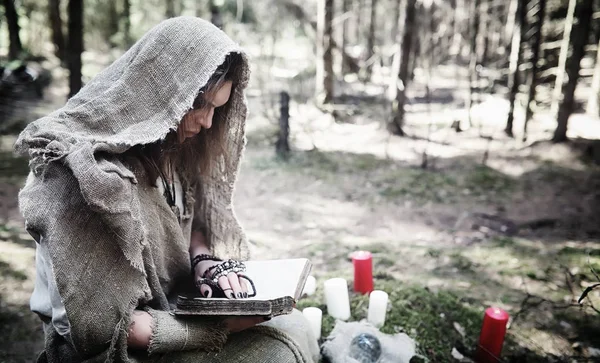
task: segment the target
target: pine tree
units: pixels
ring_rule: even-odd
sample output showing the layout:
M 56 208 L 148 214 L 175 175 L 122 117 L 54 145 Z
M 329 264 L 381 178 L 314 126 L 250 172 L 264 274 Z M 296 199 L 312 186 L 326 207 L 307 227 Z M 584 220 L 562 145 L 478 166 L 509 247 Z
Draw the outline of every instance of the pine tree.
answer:
M 526 108 L 522 140 L 526 142 L 527 136 L 527 126 L 533 115 L 533 110 L 532 108 L 535 103 L 536 93 L 536 88 L 538 83 L 540 50 L 542 41 L 542 31 L 545 18 L 547 0 L 537 0 L 534 10 L 533 8 L 535 18 L 531 26 L 532 39 L 531 46 L 531 69 L 529 73 L 527 85 L 528 89 L 527 93 Z
M 581 0 L 578 5 L 576 11 L 577 24 L 572 27 L 572 33 L 570 39 L 573 48 L 571 56 L 568 58 L 565 70 L 569 81 L 562 87 L 562 92 L 563 97 L 556 114 L 557 122 L 557 126 L 552 140 L 555 142 L 562 142 L 567 140 L 567 134 L 568 120 L 574 109 L 574 96 L 579 78 L 580 64 L 581 60 L 585 54 L 585 47 L 587 43 L 591 26 L 591 21 L 593 9 L 593 1 L 589 0 Z M 574 3 L 577 0 L 569 0 Z

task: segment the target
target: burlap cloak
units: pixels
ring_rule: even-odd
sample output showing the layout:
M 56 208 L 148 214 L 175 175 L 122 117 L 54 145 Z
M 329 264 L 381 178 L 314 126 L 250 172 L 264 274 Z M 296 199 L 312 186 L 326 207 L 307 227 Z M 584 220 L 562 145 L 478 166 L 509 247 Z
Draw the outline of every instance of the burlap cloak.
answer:
M 168 132 L 175 129 L 202 87 L 230 52 L 244 53 L 233 41 L 213 25 L 197 18 L 182 17 L 164 21 L 150 31 L 125 54 L 92 80 L 62 108 L 32 123 L 22 132 L 15 146 L 17 152 L 30 155 L 31 173 L 18 198 L 27 228 L 37 241 L 48 246 L 55 279 L 68 315 L 77 360 L 96 361 L 127 361 L 126 334 L 131 312 L 136 306 L 145 305 L 164 310 L 168 309 L 168 298 L 177 280 L 190 277 L 190 266 L 188 248 L 192 223 L 202 223 L 212 252 L 223 258 L 249 258 L 246 238 L 232 210 L 232 193 L 244 144 L 244 129 L 247 110 L 243 92 L 248 80 L 248 65 L 245 55 L 240 77 L 230 99 L 229 127 L 224 144 L 224 155 L 217 156 L 216 164 L 207 175 L 203 175 L 201 187 L 187 191 L 188 214 L 183 216 L 181 225 L 157 189 L 150 186 L 139 163 L 121 156 L 132 146 L 162 140 Z M 62 350 L 58 335 L 46 325 L 46 352 L 49 362 L 60 358 Z

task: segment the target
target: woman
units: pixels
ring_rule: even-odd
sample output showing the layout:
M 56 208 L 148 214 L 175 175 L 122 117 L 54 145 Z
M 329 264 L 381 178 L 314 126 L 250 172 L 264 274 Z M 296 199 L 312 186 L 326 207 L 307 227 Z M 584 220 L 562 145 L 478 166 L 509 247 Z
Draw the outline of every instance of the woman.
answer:
M 246 238 L 232 210 L 233 189 L 243 149 L 246 109 L 243 91 L 247 83 L 249 71 L 246 56 L 227 36 L 211 24 L 196 18 L 175 18 L 163 22 L 151 30 L 125 54 L 91 81 L 61 109 L 29 125 L 17 140 L 16 151 L 29 154 L 31 172 L 19 198 L 27 229 L 37 242 L 36 264 L 38 277 L 30 305 L 44 323 L 46 346 L 39 358 L 41 362 L 99 361 L 148 362 L 304 362 L 313 361 L 318 354 L 316 342 L 302 317 L 296 313 L 253 327 L 264 319 L 253 317 L 222 319 L 180 319 L 169 313 L 174 296 L 195 283 L 205 297 L 224 295 L 230 298 L 245 298 L 249 292 L 246 280 L 240 278 L 241 265 L 235 262 L 223 266 L 225 260 L 244 261 L 249 254 Z

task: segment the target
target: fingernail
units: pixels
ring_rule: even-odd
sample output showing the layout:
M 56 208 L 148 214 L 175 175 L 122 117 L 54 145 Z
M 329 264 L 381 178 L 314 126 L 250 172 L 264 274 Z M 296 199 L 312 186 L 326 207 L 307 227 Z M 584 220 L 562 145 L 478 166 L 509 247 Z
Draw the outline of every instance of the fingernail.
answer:
M 204 297 L 208 297 L 208 295 L 209 291 L 207 290 L 203 293 Z
M 237 295 L 240 299 L 243 298 L 243 293 L 241 292 L 240 291 Z
M 235 299 L 236 298 L 234 293 L 232 292 L 228 293 L 230 294 L 230 298 Z
M 248 293 L 246 292 L 244 292 L 243 295 L 244 298 L 247 298 L 248 297 Z

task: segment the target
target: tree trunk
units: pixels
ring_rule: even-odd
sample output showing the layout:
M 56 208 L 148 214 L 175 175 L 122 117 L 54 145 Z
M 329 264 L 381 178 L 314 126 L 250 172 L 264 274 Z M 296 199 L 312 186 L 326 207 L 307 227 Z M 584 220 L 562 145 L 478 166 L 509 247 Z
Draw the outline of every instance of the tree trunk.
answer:
M 116 46 L 113 41 L 113 36 L 119 32 L 119 15 L 117 9 L 117 0 L 109 0 L 108 3 L 109 22 L 106 31 L 106 39 L 111 46 Z
M 478 55 L 478 50 L 477 43 L 479 31 L 479 20 L 480 22 L 479 11 L 481 0 L 472 0 L 470 12 L 471 19 L 470 30 L 471 37 L 470 42 L 471 47 L 469 67 L 469 96 L 466 104 L 468 120 L 468 126 L 471 128 L 473 124 L 471 114 L 471 110 L 474 103 L 474 95 L 477 91 L 477 87 L 478 77 L 477 73 Z
M 567 140 L 567 132 L 568 120 L 574 109 L 574 95 L 579 78 L 580 64 L 581 60 L 585 54 L 585 47 L 587 44 L 591 27 L 591 21 L 593 9 L 593 1 L 582 0 L 577 8 L 577 24 L 573 27 L 571 41 L 573 48 L 572 54 L 567 62 L 566 69 L 568 80 L 562 91 L 563 98 L 560 104 L 556 115 L 558 124 L 553 137 L 553 142 L 562 142 Z
M 367 53 L 366 60 L 367 58 L 366 76 L 367 80 L 371 78 L 373 65 L 374 61 L 375 51 L 374 47 L 375 39 L 375 28 L 376 16 L 377 0 L 371 0 L 370 6 L 370 10 L 369 31 L 367 41 Z
M 165 12 L 165 16 L 166 18 L 170 18 L 175 17 L 175 0 L 166 0 L 165 5 L 166 5 Z
M 545 18 L 546 4 L 546 0 L 538 0 L 535 20 L 531 28 L 532 38 L 532 42 L 531 46 L 532 50 L 531 63 L 531 68 L 528 79 L 528 97 L 527 95 L 525 118 L 523 128 L 523 135 L 522 140 L 526 142 L 527 136 L 527 126 L 533 115 L 533 111 L 532 108 L 535 103 L 536 93 L 536 88 L 538 83 L 538 79 L 540 47 L 542 42 L 542 31 Z
M 222 29 L 224 24 L 223 23 L 223 18 L 222 18 L 219 6 L 217 6 L 213 0 L 209 0 L 209 5 L 211 16 L 210 20 L 213 24 L 220 29 Z
M 595 65 L 592 82 L 592 89 L 589 96 L 586 109 L 588 115 L 596 117 L 600 115 L 600 40 L 598 46 Z
M 348 55 L 345 50 L 347 46 L 349 33 L 349 21 L 350 17 L 347 16 L 350 10 L 350 0 L 343 0 L 342 7 L 343 16 L 345 16 L 345 20 L 343 21 L 341 45 L 341 67 L 340 67 L 342 75 L 348 71 L 348 63 L 349 59 Z
M 280 157 L 285 158 L 287 157 L 290 151 L 289 142 L 289 105 L 290 97 L 288 93 L 284 91 L 280 93 L 280 109 L 279 132 L 278 139 L 276 143 L 276 152 Z
M 577 0 L 569 0 L 568 10 L 565 21 L 564 26 L 563 38 L 561 46 L 556 76 L 555 84 L 552 96 L 551 110 L 551 114 L 556 115 L 558 112 L 559 104 L 561 100 L 561 93 L 563 89 L 563 85 L 565 76 L 565 69 L 567 61 L 573 23 Z
M 362 22 L 362 13 L 364 0 L 354 0 L 354 12 L 356 17 L 355 22 L 355 43 L 357 44 L 361 44 L 362 42 L 362 30 L 361 26 Z
M 20 29 L 18 22 L 18 14 L 16 11 L 14 0 L 3 0 L 7 22 L 9 34 L 9 59 L 16 59 L 22 51 L 22 46 L 19 33 Z
M 508 84 L 509 90 L 509 109 L 506 126 L 504 131 L 506 135 L 513 137 L 513 127 L 515 103 L 520 83 L 519 74 L 519 66 L 522 61 L 522 43 L 523 31 L 525 27 L 526 15 L 526 11 L 525 0 L 515 0 L 518 1 L 517 8 L 517 15 L 515 18 L 515 25 L 513 34 L 510 59 Z
M 83 0 L 69 0 L 68 7 L 68 37 L 67 60 L 69 72 L 70 72 L 69 83 L 70 90 L 69 97 L 71 97 L 77 93 L 82 87 L 82 72 L 81 74 L 82 63 L 81 56 L 83 52 Z
M 123 30 L 124 36 L 123 40 L 125 49 L 129 49 L 133 43 L 131 37 L 131 7 L 130 0 L 123 0 L 123 14 L 122 12 Z
M 55 54 L 62 62 L 66 61 L 65 46 L 65 40 L 62 27 L 62 21 L 60 13 L 60 0 L 49 0 L 48 5 L 48 12 L 50 27 L 51 25 L 52 38 L 55 48 Z
M 483 0 L 480 13 L 481 19 L 481 30 L 479 33 L 480 36 L 479 59 L 480 64 L 484 67 L 488 64 L 489 58 L 489 44 L 490 36 L 492 35 L 490 30 L 491 24 L 491 17 L 489 13 L 491 8 L 491 0 Z
M 316 94 L 318 103 L 322 104 L 331 103 L 333 99 L 334 78 L 333 77 L 333 52 L 332 31 L 333 9 L 333 0 L 319 0 L 317 30 L 317 63 L 316 86 Z
M 387 128 L 394 134 L 401 136 L 406 135 L 403 129 L 405 112 L 404 108 L 406 100 L 406 91 L 409 81 L 409 63 L 412 51 L 413 33 L 416 21 L 416 0 L 406 0 L 405 16 L 405 20 L 402 32 L 402 42 L 397 46 L 401 55 L 400 58 L 398 78 L 396 97 L 392 105 L 392 119 Z

